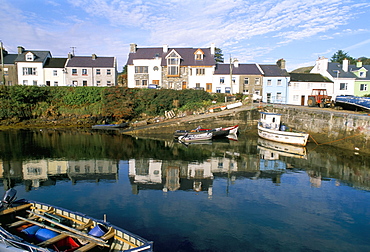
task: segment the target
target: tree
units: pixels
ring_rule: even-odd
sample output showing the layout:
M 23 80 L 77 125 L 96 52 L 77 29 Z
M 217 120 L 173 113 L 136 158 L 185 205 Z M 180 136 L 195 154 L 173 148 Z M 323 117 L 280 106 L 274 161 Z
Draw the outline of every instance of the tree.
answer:
M 370 65 L 370 58 L 365 57 L 361 57 L 356 60 L 363 62 L 361 63 L 364 65 Z
M 344 59 L 345 59 L 349 60 L 350 64 L 355 64 L 356 60 L 352 57 L 347 54 L 349 53 L 342 51 L 344 50 L 339 50 L 335 53 L 334 53 L 331 59 L 331 63 L 332 62 L 342 63 Z
M 223 63 L 224 61 L 222 50 L 222 49 L 216 47 L 215 49 L 215 53 L 214 58 L 217 64 L 218 63 Z

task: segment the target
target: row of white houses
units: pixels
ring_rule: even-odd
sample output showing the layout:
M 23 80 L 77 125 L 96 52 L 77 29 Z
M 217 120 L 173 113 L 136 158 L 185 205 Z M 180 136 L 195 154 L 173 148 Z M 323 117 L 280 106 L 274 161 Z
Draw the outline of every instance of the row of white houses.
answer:
M 19 45 L 17 54 L 10 54 L 6 51 L 2 50 L 1 60 L 2 64 L 0 69 L 2 78 L 1 83 L 9 86 L 13 85 L 54 86 L 113 86 L 117 85 L 117 63 L 115 57 L 99 57 L 95 54 L 88 56 L 76 56 L 70 53 L 67 58 L 53 58 L 50 51 L 26 50 Z
M 130 50 L 127 63 L 128 82 L 128 88 L 147 88 L 156 87 L 174 89 L 201 89 L 213 93 L 231 93 L 256 94 L 262 96 L 262 101 L 266 102 L 301 105 L 307 105 L 307 98 L 311 93 L 312 89 L 324 89 L 334 98 L 339 95 L 353 95 L 362 96 L 370 93 L 368 86 L 370 82 L 369 65 L 362 66 L 361 62 L 350 66 L 347 59 L 342 64 L 329 62 L 326 58 L 319 58 L 310 73 L 302 74 L 288 73 L 285 68 L 285 60 L 281 59 L 274 65 L 252 64 L 241 64 L 236 60 L 232 60 L 228 63 L 216 63 L 215 56 L 215 46 L 213 42 L 209 48 L 169 48 L 167 44 L 159 47 L 138 48 L 136 44 L 130 44 Z

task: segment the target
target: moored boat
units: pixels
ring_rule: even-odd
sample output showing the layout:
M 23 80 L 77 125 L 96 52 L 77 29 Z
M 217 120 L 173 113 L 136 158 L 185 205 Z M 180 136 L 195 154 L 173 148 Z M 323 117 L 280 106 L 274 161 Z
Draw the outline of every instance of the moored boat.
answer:
M 92 128 L 93 129 L 112 130 L 115 130 L 123 128 L 127 126 L 129 124 L 125 123 L 121 123 L 119 124 L 107 124 L 93 125 Z
M 195 134 L 191 134 L 191 133 L 181 136 L 178 137 L 178 141 L 185 143 L 201 141 L 210 140 L 212 139 L 212 133 L 206 132 L 207 133 Z
M 75 251 L 111 251 L 115 252 L 128 251 L 135 252 L 144 251 L 148 252 L 153 250 L 153 243 L 114 225 L 102 220 L 98 220 L 81 213 L 39 202 L 25 199 L 19 200 L 15 200 L 16 189 L 9 189 L 1 202 L 0 215 L 0 251 L 38 251 L 51 252 L 56 251 L 60 252 Z
M 230 134 L 236 134 L 238 130 L 238 125 L 235 125 L 235 126 L 223 128 L 223 127 L 216 128 L 212 129 L 208 129 L 202 128 L 200 126 L 193 130 L 187 131 L 189 130 L 176 130 L 174 133 L 174 137 L 176 138 L 180 136 L 183 136 L 187 134 L 195 134 L 212 133 L 213 138 L 217 138 L 226 137 Z
M 300 132 L 287 127 L 281 123 L 281 114 L 264 112 L 260 112 L 261 116 L 258 125 L 258 135 L 263 138 L 273 141 L 290 144 L 302 146 L 306 146 L 307 142 L 308 142 L 309 134 L 304 132 Z

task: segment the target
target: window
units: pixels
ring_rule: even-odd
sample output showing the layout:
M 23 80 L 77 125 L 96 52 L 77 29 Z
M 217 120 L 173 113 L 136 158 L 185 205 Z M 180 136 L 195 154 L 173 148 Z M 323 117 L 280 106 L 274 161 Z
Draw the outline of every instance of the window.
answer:
M 100 69 L 96 69 L 96 75 L 100 75 L 101 74 L 101 70 Z
M 72 69 L 72 75 L 77 75 L 77 69 Z
M 203 68 L 196 68 L 196 75 L 205 75 L 205 69 Z
M 178 55 L 174 52 L 172 52 L 167 59 L 167 74 L 171 76 L 177 76 L 179 75 L 179 71 L 180 61 L 179 55 Z
M 72 80 L 72 85 L 74 86 L 78 86 L 78 81 L 74 80 L 73 82 Z
M 293 83 L 293 89 L 299 89 L 299 83 Z
M 111 81 L 107 81 L 107 86 L 111 86 L 112 85 Z
M 135 84 L 136 86 L 140 86 L 140 80 L 135 80 Z
M 244 78 L 244 85 L 248 85 L 249 83 L 249 78 Z
M 135 73 L 148 73 L 148 67 L 146 66 L 136 66 L 135 69 Z
M 8 74 L 8 68 L 4 68 L 4 75 L 7 76 Z
M 196 83 L 196 89 L 200 89 L 200 83 Z
M 271 79 L 268 79 L 267 82 L 267 86 L 271 86 L 272 84 L 272 83 Z
M 281 101 L 282 97 L 282 96 L 281 92 L 277 92 L 276 96 L 276 100 L 279 101 Z
M 225 89 L 225 93 L 229 93 L 227 94 L 231 93 L 231 88 L 230 87 L 226 87 Z
M 31 68 L 23 67 L 23 74 L 24 76 L 31 75 L 37 75 L 37 73 L 36 68 Z
M 111 75 L 111 69 L 107 69 L 107 75 Z M 149 69 L 145 70 L 148 71 L 148 70 Z M 147 66 L 146 68 L 148 68 Z
M 255 85 L 260 85 L 260 78 L 255 78 Z
M 367 88 L 367 84 L 360 84 L 360 91 L 367 91 L 368 89 Z
M 154 71 L 158 71 L 159 70 L 158 66 L 154 66 L 153 69 Z
M 362 78 L 366 77 L 365 72 L 360 72 L 359 75 L 359 77 L 363 77 Z
M 96 81 L 96 86 L 100 86 L 101 82 L 102 81 Z
M 221 93 L 221 87 L 216 87 L 216 93 Z
M 26 61 L 33 61 L 34 59 L 34 55 L 31 53 L 27 53 L 26 56 Z
M 301 96 L 297 95 L 293 95 L 293 101 L 299 101 L 299 97 Z
M 23 85 L 28 85 L 28 80 L 23 80 Z
M 37 86 L 37 80 L 33 80 L 33 85 L 36 86 Z
M 224 77 L 220 77 L 220 84 L 224 84 L 225 80 L 224 81 Z
M 54 81 L 54 86 L 58 86 L 58 81 Z
M 82 75 L 87 75 L 87 69 L 82 69 Z
M 57 70 L 53 70 L 53 76 L 57 76 Z
M 282 80 L 280 79 L 277 80 L 277 85 L 280 86 L 282 85 Z
M 142 86 L 147 86 L 148 85 L 148 81 L 146 80 L 142 80 Z
M 346 83 L 340 83 L 340 90 L 347 90 L 347 88 L 348 84 Z
M 196 60 L 202 60 L 203 57 L 202 56 L 204 55 L 200 54 L 196 54 Z

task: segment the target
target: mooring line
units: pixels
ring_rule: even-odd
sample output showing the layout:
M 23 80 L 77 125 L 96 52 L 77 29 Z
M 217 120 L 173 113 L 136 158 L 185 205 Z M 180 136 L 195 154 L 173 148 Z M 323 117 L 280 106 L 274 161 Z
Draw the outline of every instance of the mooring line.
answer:
M 339 139 L 332 141 L 327 142 L 319 144 L 313 137 L 310 133 L 310 138 L 318 145 L 323 145 L 339 141 L 344 140 L 348 138 L 354 137 L 362 134 L 363 133 L 360 133 L 350 136 Z

